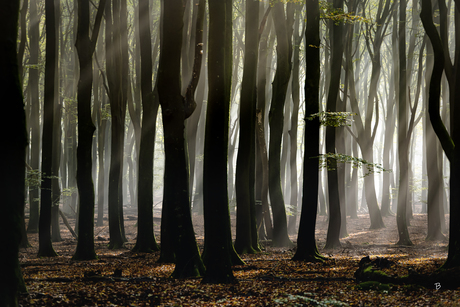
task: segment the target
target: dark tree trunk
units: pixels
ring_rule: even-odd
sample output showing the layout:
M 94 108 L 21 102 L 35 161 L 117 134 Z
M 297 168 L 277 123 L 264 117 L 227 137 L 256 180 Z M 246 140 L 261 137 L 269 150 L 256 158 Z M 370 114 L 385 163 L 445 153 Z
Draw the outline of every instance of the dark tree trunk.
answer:
M 114 249 L 121 248 L 126 240 L 124 233 L 123 208 L 123 190 L 122 186 L 123 164 L 125 121 L 127 97 L 127 76 L 128 72 L 125 66 L 127 59 L 124 54 L 125 45 L 127 45 L 124 33 L 126 31 L 126 13 L 124 9 L 126 5 L 126 0 L 112 0 L 106 9 L 106 17 L 107 29 L 106 33 L 107 73 L 109 89 L 109 98 L 111 109 L 111 117 L 112 121 L 111 130 L 112 134 L 111 143 L 111 153 L 109 177 L 108 211 L 109 215 L 109 227 L 110 239 L 109 248 Z
M 181 92 L 180 62 L 184 7 L 184 1 L 180 0 L 163 1 L 163 32 L 162 36 L 160 60 L 158 71 L 158 90 L 162 114 L 164 130 L 165 162 L 163 208 L 168 207 L 169 214 L 166 219 L 162 217 L 162 223 L 172 224 L 169 228 L 176 259 L 176 266 L 172 277 L 181 278 L 195 276 L 201 276 L 205 270 L 195 238 L 191 219 L 187 159 L 185 148 L 185 126 L 184 122 L 187 116 L 186 108 Z
M 156 121 L 159 104 L 158 96 L 158 92 L 154 92 L 152 88 L 152 79 L 153 69 L 152 56 L 151 37 L 150 30 L 149 1 L 139 1 L 138 7 L 139 13 L 139 34 L 141 70 L 141 90 L 143 114 L 138 168 L 138 231 L 136 244 L 133 250 L 143 252 L 150 252 L 159 250 L 153 231 L 153 178 Z
M 209 5 L 210 17 L 209 31 L 208 70 L 209 84 L 208 105 L 206 115 L 206 129 L 205 134 L 203 186 L 204 203 L 205 235 L 204 260 L 206 267 L 206 273 L 203 279 L 202 283 L 230 283 L 235 281 L 232 270 L 232 264 L 241 264 L 242 262 L 236 254 L 232 243 L 228 203 L 227 176 L 227 155 L 230 97 L 230 86 L 232 71 L 232 66 L 227 64 L 231 59 L 232 54 L 227 52 L 232 47 L 232 42 L 228 38 L 228 34 L 232 32 L 231 16 L 232 10 L 232 0 L 210 0 Z M 234 259 L 239 259 L 239 263 Z
M 328 157 L 328 163 L 331 167 L 327 175 L 328 181 L 329 203 L 329 224 L 325 248 L 332 249 L 341 246 L 339 239 L 341 224 L 341 218 L 340 201 L 338 187 L 337 160 Z M 331 78 L 329 86 L 327 102 L 327 110 L 333 112 L 337 112 L 337 101 L 339 97 L 340 78 L 343 52 L 343 42 L 342 38 L 343 26 L 340 21 L 338 24 L 333 24 L 331 30 L 332 34 L 331 39 L 332 50 L 331 61 Z M 326 129 L 326 153 L 336 153 L 336 131 L 334 127 L 328 126 Z M 334 0 L 333 8 L 339 9 L 343 9 L 343 0 Z
M 0 13 L 0 59 L 0 90 L 7 99 L 3 105 L 3 110 L 10 120 L 4 120 L 1 125 L 2 137 L 7 145 L 2 152 L 2 159 L 9 162 L 4 164 L 2 172 L 7 175 L 2 176 L 0 180 L 0 187 L 2 198 L 2 221 L 0 225 L 0 230 L 5 236 L 2 251 L 2 260 L 0 264 L 1 277 L 0 282 L 0 306 L 18 306 L 18 293 L 26 291 L 18 259 L 19 247 L 21 240 L 21 222 L 24 218 L 25 182 L 25 157 L 27 142 L 26 122 L 22 92 L 18 68 L 16 42 L 18 31 L 17 27 L 18 23 L 19 1 L 9 1 L 3 4 Z
M 54 0 L 45 0 L 46 22 L 46 60 L 45 69 L 44 102 L 43 134 L 42 143 L 42 173 L 41 196 L 39 226 L 39 246 L 38 257 L 47 257 L 58 256 L 54 250 L 51 241 L 51 220 L 52 198 L 52 162 L 53 140 L 54 108 L 54 92 L 56 65 L 56 42 L 55 19 L 55 11 Z
M 278 247 L 291 246 L 291 242 L 288 235 L 287 228 L 287 217 L 281 185 L 280 164 L 280 151 L 282 138 L 284 117 L 284 105 L 291 71 L 290 56 L 290 48 L 288 42 L 288 32 L 286 26 L 286 21 L 283 3 L 279 2 L 274 4 L 272 11 L 277 39 L 277 67 L 273 84 L 272 101 L 269 114 L 270 133 L 269 148 L 269 187 L 274 226 L 273 233 L 273 245 Z
M 441 39 L 433 22 L 433 15 L 431 5 L 431 1 L 423 0 L 422 4 L 421 19 L 426 32 L 432 44 L 434 53 L 434 61 L 429 90 L 429 106 L 428 108 L 431 122 L 434 130 L 450 162 L 451 171 L 450 184 L 451 187 L 457 187 L 460 183 L 460 163 L 459 152 L 454 144 L 460 143 L 459 135 L 460 127 L 458 121 L 452 123 L 452 133 L 450 136 L 444 125 L 439 113 L 441 86 L 441 80 L 444 69 L 449 66 L 444 56 L 444 52 L 448 54 L 448 50 L 443 49 L 443 45 Z M 450 220 L 448 257 L 442 268 L 450 268 L 460 266 L 460 229 L 456 224 L 460 215 L 460 207 L 458 205 L 460 201 L 460 190 L 456 188 L 450 188 Z M 450 88 L 451 102 L 455 102 L 456 89 L 460 87 L 460 79 L 457 75 L 455 86 Z M 452 104 L 450 106 L 453 113 L 453 117 L 459 116 L 459 108 Z M 457 58 L 455 71 L 458 73 L 459 63 Z M 455 7 L 458 15 L 459 6 Z M 456 30 L 458 30 L 458 23 L 456 23 Z M 445 2 L 439 3 L 445 5 Z
M 317 116 L 311 120 L 305 120 L 304 163 L 302 207 L 297 242 L 297 250 L 292 260 L 310 261 L 312 262 L 321 261 L 325 258 L 319 254 L 316 243 L 315 236 L 315 230 L 318 202 L 319 163 L 315 157 L 319 156 L 319 143 L 320 124 Z M 305 112 L 306 116 L 318 113 L 319 109 L 320 59 L 320 39 L 319 34 L 320 28 L 319 19 L 320 21 L 319 1 L 315 0 L 307 0 L 307 23 L 305 35 L 306 55 L 305 53 L 306 65 L 305 96 Z
M 31 131 L 30 146 L 31 146 L 30 150 L 31 154 L 30 165 L 35 172 L 38 172 L 40 168 L 40 161 L 39 157 L 40 153 L 40 142 L 41 138 L 40 123 L 39 77 L 39 70 L 38 65 L 40 48 L 39 47 L 39 28 L 40 30 L 39 24 L 36 1 L 31 1 L 30 6 L 30 18 L 29 35 L 30 53 L 29 64 L 33 66 L 29 70 L 29 90 L 31 109 L 29 127 Z M 38 233 L 39 209 L 39 203 L 40 191 L 38 187 L 29 187 L 29 195 L 30 215 L 27 231 L 29 233 Z
M 80 0 L 78 7 L 78 17 L 79 23 L 78 28 L 76 45 L 80 68 L 80 77 L 78 83 L 77 93 L 78 113 L 78 136 L 77 159 L 77 185 L 79 194 L 78 241 L 76 250 L 73 259 L 78 260 L 89 260 L 97 258 L 94 248 L 94 212 L 95 198 L 93 181 L 92 176 L 92 148 L 93 136 L 95 129 L 91 115 L 91 99 L 93 71 L 92 70 L 92 56 L 94 52 L 99 30 L 101 20 L 105 5 L 105 0 L 100 2 L 91 38 L 89 30 L 90 8 L 88 0 Z
M 248 253 L 254 253 L 259 251 L 257 229 L 255 213 L 255 155 L 256 93 L 257 72 L 259 23 L 259 3 L 256 1 L 246 0 L 245 37 L 245 45 L 244 68 L 242 83 L 240 105 L 240 131 L 236 170 L 236 182 L 235 180 L 237 203 L 237 222 L 235 248 L 239 254 Z M 252 242 L 255 236 L 257 242 Z

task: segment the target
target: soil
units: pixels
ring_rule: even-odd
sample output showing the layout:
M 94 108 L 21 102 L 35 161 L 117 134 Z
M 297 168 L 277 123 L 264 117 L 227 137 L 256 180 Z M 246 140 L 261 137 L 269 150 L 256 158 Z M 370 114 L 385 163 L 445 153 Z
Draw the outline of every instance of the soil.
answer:
M 231 285 L 202 285 L 199 278 L 176 280 L 169 278 L 175 265 L 158 263 L 159 253 L 146 254 L 134 253 L 129 250 L 134 246 L 137 231 L 136 222 L 137 217 L 134 211 L 125 210 L 125 230 L 129 241 L 122 250 L 108 250 L 108 221 L 104 220 L 105 226 L 95 228 L 97 261 L 71 261 L 76 245 L 76 241 L 65 226 L 61 224 L 62 241 L 52 243 L 59 256 L 51 258 L 37 258 L 38 246 L 38 234 L 32 234 L 28 237 L 32 247 L 20 251 L 20 261 L 28 293 L 20 294 L 20 305 L 25 306 L 282 306 L 460 306 L 460 291 L 443 289 L 442 284 L 435 284 L 430 288 L 407 285 L 390 285 L 390 290 L 360 290 L 354 276 L 360 259 L 366 256 L 389 258 L 394 264 L 385 272 L 401 276 L 411 270 L 426 274 L 434 272 L 447 258 L 447 242 L 426 242 L 426 214 L 415 214 L 408 229 L 414 246 L 397 246 L 396 217 L 384 217 L 386 228 L 378 230 L 369 230 L 370 222 L 367 214 L 362 214 L 356 219 L 347 219 L 348 236 L 341 239 L 342 247 L 332 250 L 324 250 L 328 221 L 326 216 L 318 216 L 316 236 L 320 252 L 330 259 L 323 263 L 304 263 L 290 260 L 295 252 L 295 248 L 272 248 L 269 242 L 262 242 L 263 252 L 252 255 L 241 255 L 247 265 L 234 267 L 234 274 L 238 282 Z M 202 247 L 204 231 L 202 217 L 194 214 L 193 219 L 198 244 Z M 155 234 L 159 240 L 160 224 L 155 224 Z M 75 221 L 69 218 L 72 228 Z M 296 242 L 296 234 L 290 239 Z

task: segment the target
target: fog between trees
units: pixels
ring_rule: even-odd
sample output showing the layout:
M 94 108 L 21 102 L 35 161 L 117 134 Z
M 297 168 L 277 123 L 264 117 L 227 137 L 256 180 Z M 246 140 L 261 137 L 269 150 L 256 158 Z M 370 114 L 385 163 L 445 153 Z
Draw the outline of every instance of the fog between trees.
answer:
M 161 242 L 161 261 L 176 262 L 175 277 L 204 275 L 207 282 L 231 282 L 231 265 L 241 261 L 237 254 L 259 252 L 259 240 L 270 240 L 274 246 L 293 246 L 289 235 L 297 235 L 301 211 L 310 213 L 302 217 L 308 225 L 310 247 L 300 259 L 321 260 L 313 238 L 316 214 L 329 216 L 327 248 L 336 248 L 347 234 L 346 220 L 369 214 L 371 230 L 385 227 L 381 216 L 395 216 L 398 220 L 399 245 L 412 245 L 407 230 L 413 214 L 427 214 L 427 240 L 442 240 L 448 233 L 445 217 L 459 197 L 455 194 L 457 168 L 455 98 L 458 42 L 454 22 L 458 9 L 453 1 L 435 1 L 433 14 L 429 2 L 336 0 L 330 2 L 296 1 L 283 2 L 222 0 L 107 1 L 21 1 L 18 41 L 18 61 L 24 96 L 29 143 L 26 156 L 28 192 L 26 202 L 27 232 L 40 232 L 40 256 L 54 256 L 51 241 L 59 240 L 59 214 L 77 218 L 78 247 L 74 259 L 94 259 L 94 224 L 104 225 L 104 215 L 108 215 L 111 248 L 120 248 L 125 241 L 122 212 L 138 208 L 139 216 L 136 250 L 146 252 L 159 249 L 156 240 Z M 204 214 L 206 232 L 204 255 L 200 256 L 194 236 L 190 214 Z M 161 238 L 153 237 L 153 214 L 162 215 Z M 457 266 L 456 248 L 450 244 L 448 265 Z M 230 213 L 237 216 L 237 233 L 230 233 Z M 217 265 L 209 259 L 222 259 Z

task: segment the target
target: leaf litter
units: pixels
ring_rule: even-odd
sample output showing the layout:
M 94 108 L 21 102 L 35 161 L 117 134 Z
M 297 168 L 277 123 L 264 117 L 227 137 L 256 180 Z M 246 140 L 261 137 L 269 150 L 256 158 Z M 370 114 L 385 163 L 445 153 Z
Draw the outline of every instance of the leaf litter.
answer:
M 159 252 L 148 254 L 130 252 L 135 242 L 136 229 L 135 220 L 125 221 L 125 228 L 129 242 L 121 250 L 108 250 L 106 241 L 96 241 L 95 246 L 99 259 L 90 261 L 71 261 L 77 243 L 65 227 L 61 226 L 61 235 L 65 241 L 52 243 L 59 256 L 52 258 L 37 258 L 38 244 L 38 234 L 29 234 L 29 240 L 33 247 L 20 250 L 20 262 L 28 292 L 20 295 L 19 300 L 20 306 L 460 306 L 460 291 L 444 289 L 441 284 L 429 289 L 414 285 L 392 285 L 388 288 L 371 288 L 363 291 L 353 276 L 361 259 L 367 256 L 372 260 L 380 258 L 389 260 L 392 264 L 382 269 L 387 275 L 402 276 L 414 271 L 421 274 L 430 274 L 440 267 L 447 257 L 447 242 L 425 242 L 426 230 L 426 215 L 415 213 L 408 230 L 415 245 L 410 247 L 396 246 L 397 237 L 395 217 L 384 217 L 386 228 L 378 230 L 369 230 L 370 221 L 367 215 L 359 215 L 359 219 L 348 219 L 348 236 L 341 239 L 342 247 L 334 250 L 322 250 L 326 239 L 327 217 L 318 217 L 316 234 L 319 251 L 330 259 L 323 263 L 310 263 L 291 260 L 296 249 L 270 247 L 266 241 L 262 253 L 241 256 L 247 265 L 234 266 L 234 274 L 239 282 L 228 285 L 204 285 L 199 278 L 175 280 L 170 277 L 174 269 L 174 264 L 157 263 Z M 202 248 L 204 230 L 202 217 L 194 215 L 194 223 L 198 242 Z M 108 236 L 108 227 L 96 229 L 103 238 Z M 155 224 L 155 232 L 158 238 L 159 227 Z M 296 236 L 291 236 L 292 241 L 296 241 Z

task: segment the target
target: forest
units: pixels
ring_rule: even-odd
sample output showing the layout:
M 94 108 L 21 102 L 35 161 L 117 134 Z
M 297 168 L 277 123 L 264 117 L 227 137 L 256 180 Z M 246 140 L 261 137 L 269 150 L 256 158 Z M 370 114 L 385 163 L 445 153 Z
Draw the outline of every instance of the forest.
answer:
M 460 150 L 454 145 L 460 142 L 460 109 L 456 89 L 460 87 L 460 6 L 453 0 L 91 0 L 8 0 L 0 11 L 0 91 L 4 116 L 0 128 L 3 137 L 2 156 L 0 231 L 3 235 L 0 281 L 0 306 L 458 306 L 460 302 L 460 227 L 456 227 L 460 214 Z

